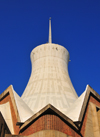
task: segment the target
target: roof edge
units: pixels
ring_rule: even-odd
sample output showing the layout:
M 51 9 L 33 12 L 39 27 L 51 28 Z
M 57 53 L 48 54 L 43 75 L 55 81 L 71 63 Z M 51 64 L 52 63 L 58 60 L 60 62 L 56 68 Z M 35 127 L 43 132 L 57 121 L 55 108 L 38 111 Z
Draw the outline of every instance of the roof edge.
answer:
M 94 95 L 96 99 L 100 102 L 100 95 L 89 85 L 86 86 L 87 91 L 85 95 L 82 107 L 79 117 L 79 120 L 77 121 L 82 121 L 83 117 L 87 104 L 89 100 L 90 94 Z
M 13 91 L 13 85 L 11 85 L 5 90 L 4 91 L 4 92 L 0 94 L 0 101 L 4 98 L 9 94 L 11 98 L 12 103 L 14 108 L 16 117 L 18 122 L 20 122 L 21 121 L 19 115 L 17 107 L 14 96 Z
M 44 108 L 39 111 L 26 121 L 25 122 L 20 128 L 20 132 L 21 131 L 25 128 L 33 121 L 38 118 L 49 109 L 53 110 L 56 114 L 71 125 L 77 130 L 80 128 L 81 124 L 84 114 L 86 107 L 88 103 L 89 99 L 91 95 L 94 96 L 100 103 L 100 95 L 89 85 L 87 85 L 86 88 L 87 92 L 86 92 L 82 106 L 79 117 L 78 121 L 73 121 L 68 117 L 61 112 L 56 108 L 50 104 L 46 105 Z M 78 122 L 78 126 L 77 124 Z
M 51 110 L 55 113 L 61 118 L 65 121 L 69 123 L 69 124 L 73 126 L 73 129 L 74 127 L 77 131 L 78 129 L 76 125 L 75 125 L 73 121 L 61 112 L 53 106 L 50 104 L 47 105 L 39 111 L 26 121 L 25 122 L 20 128 L 20 132 L 24 130 L 30 123 L 38 118 L 42 115 L 48 110 L 50 109 Z

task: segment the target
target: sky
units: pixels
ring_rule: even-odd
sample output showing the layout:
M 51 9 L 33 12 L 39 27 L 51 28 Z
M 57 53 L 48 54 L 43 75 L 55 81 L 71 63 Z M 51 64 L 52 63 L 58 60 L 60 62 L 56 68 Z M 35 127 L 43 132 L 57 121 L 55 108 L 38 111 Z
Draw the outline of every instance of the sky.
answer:
M 84 91 L 88 83 L 99 95 L 100 93 L 100 0 L 9 0 L 11 1 L 5 0 L 0 0 L 0 95 L 8 86 L 12 85 L 17 93 L 21 96 L 27 84 L 30 77 L 31 71 L 31 67 L 30 54 L 32 50 L 37 46 L 48 42 L 49 24 L 49 17 L 51 17 L 52 33 L 52 42 L 64 46 L 69 52 L 70 56 L 70 60 L 68 68 L 70 77 L 74 87 L 79 97 Z

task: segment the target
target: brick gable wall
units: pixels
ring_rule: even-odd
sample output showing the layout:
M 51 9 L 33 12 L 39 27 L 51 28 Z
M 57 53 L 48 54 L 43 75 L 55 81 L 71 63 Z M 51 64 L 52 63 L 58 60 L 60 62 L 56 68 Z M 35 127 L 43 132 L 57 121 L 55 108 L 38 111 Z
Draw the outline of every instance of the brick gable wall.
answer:
M 21 133 L 19 134 L 22 135 L 27 136 L 42 130 L 57 130 L 61 132 L 66 134 L 67 135 L 74 137 L 80 137 L 80 135 L 79 135 L 72 129 L 64 122 L 57 116 L 56 115 L 52 115 L 46 114 L 48 115 L 44 115 L 39 118 L 26 129 Z

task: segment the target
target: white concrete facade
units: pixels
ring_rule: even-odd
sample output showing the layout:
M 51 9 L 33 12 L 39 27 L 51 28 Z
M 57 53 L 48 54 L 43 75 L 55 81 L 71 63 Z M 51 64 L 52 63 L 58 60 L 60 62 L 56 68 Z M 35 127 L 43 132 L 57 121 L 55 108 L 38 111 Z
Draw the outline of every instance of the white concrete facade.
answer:
M 69 76 L 68 71 L 69 53 L 63 46 L 57 44 L 53 44 L 52 42 L 51 35 L 51 21 L 49 20 L 50 25 L 49 26 L 49 43 L 43 44 L 39 46 L 38 46 L 32 50 L 31 54 L 32 70 L 30 78 L 25 90 L 23 93 L 22 97 L 21 97 L 25 102 L 31 109 L 34 113 L 38 112 L 41 109 L 47 105 L 50 104 L 52 105 L 64 113 L 66 110 L 78 97 L 74 89 L 70 79 Z
M 36 48 L 32 50 L 31 54 L 32 70 L 30 78 L 26 88 L 22 96 L 22 98 L 25 102 L 32 110 L 35 113 L 45 106 L 50 103 L 52 105 L 57 108 L 61 111 L 62 109 L 62 111 L 70 106 L 78 97 L 74 89 L 70 79 L 69 77 L 68 70 L 69 54 L 67 50 L 64 47 L 57 44 L 49 43 L 48 43 L 36 47 Z

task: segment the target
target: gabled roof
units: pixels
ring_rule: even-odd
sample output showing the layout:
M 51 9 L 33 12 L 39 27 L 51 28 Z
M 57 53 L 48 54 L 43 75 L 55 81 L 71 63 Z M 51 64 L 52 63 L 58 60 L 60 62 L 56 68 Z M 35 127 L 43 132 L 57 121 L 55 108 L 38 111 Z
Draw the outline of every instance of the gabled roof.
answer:
M 30 124 L 31 123 L 35 121 L 37 119 L 43 115 L 48 114 L 54 114 L 61 118 L 62 119 L 64 119 L 62 120 L 70 124 L 74 129 L 78 130 L 77 126 L 75 125 L 73 121 L 66 116 L 61 112 L 53 106 L 50 104 L 46 105 L 45 107 L 35 114 L 30 118 L 26 121 L 25 122 L 20 128 L 20 132 L 27 128 Z
M 86 108 L 86 106 L 88 102 L 90 95 L 91 93 L 94 97 L 95 95 L 95 99 L 96 97 L 100 103 L 100 95 L 88 85 L 87 85 L 85 90 L 77 100 L 73 103 L 69 109 L 67 109 L 67 111 L 65 115 L 70 118 L 73 122 L 81 122 L 82 120 L 82 118 Z
M 36 120 L 43 115 L 48 114 L 54 114 L 61 118 L 61 119 L 74 129 L 79 132 L 79 129 L 82 123 L 83 118 L 86 111 L 85 111 L 90 98 L 90 96 L 92 96 L 97 100 L 100 102 L 100 95 L 95 92 L 88 84 L 86 88 L 86 89 L 83 93 L 67 111 L 66 115 L 61 112 L 53 106 L 50 104 L 49 104 L 42 109 L 34 115 L 32 112 L 24 102 L 18 95 L 14 90 L 11 84 L 0 96 L 0 101 L 5 98 L 9 93 L 11 98 L 12 104 L 13 104 L 17 119 L 17 122 L 21 123 L 21 122 L 23 123 L 20 128 L 20 132 L 22 132 L 24 130 Z M 11 133 L 13 133 L 13 128 L 12 128 L 10 107 L 9 102 L 8 102 L 5 104 L 0 105 L 0 109 L 3 116 L 7 124 L 9 129 L 10 129 Z M 3 108 L 7 107 L 7 109 L 6 110 Z M 7 113 L 7 117 L 6 115 Z M 81 124 L 78 124 L 79 123 Z
M 78 121 L 82 121 L 83 116 L 85 112 L 85 110 L 90 98 L 90 96 L 93 96 L 100 104 L 100 96 L 93 88 L 88 85 L 87 86 L 86 90 L 87 90 L 85 95 L 83 103 L 81 109 L 79 116 Z
M 20 131 L 21 131 L 28 127 L 29 124 L 33 122 L 42 115 L 46 114 L 50 114 L 51 112 L 57 115 L 66 122 L 70 124 L 74 128 L 77 130 L 78 130 L 81 124 L 79 125 L 77 125 L 77 123 L 81 123 L 85 112 L 86 107 L 90 98 L 90 96 L 91 96 L 95 97 L 100 103 L 100 95 L 95 91 L 88 85 L 87 84 L 86 89 L 83 93 L 75 102 L 71 107 L 71 108 L 68 109 L 66 115 L 61 112 L 53 106 L 50 104 L 49 104 L 45 107 L 35 114 L 30 118 L 20 127 Z
M 15 113 L 17 120 L 17 122 L 22 122 L 22 123 L 26 121 L 27 119 L 33 115 L 33 113 L 30 109 L 25 103 L 18 95 L 14 90 L 12 85 L 10 85 L 0 96 L 0 101 L 1 101 L 8 95 L 10 95 L 11 101 L 14 108 Z M 2 114 L 12 134 L 14 134 L 14 131 L 12 121 L 11 111 L 11 107 L 9 103 L 9 99 L 6 103 L 0 105 L 0 111 Z

